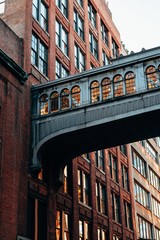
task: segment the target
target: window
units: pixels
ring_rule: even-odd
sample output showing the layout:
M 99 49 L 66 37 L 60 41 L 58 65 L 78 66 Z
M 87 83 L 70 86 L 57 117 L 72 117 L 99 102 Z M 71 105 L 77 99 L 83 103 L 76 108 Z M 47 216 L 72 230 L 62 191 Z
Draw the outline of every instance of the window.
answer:
M 77 0 L 78 4 L 82 7 L 83 7 L 83 0 Z
M 89 163 L 90 161 L 90 154 L 88 153 L 83 153 L 85 154 L 80 155 L 87 160 L 88 160 Z
M 136 201 L 143 205 L 144 207 L 149 208 L 149 193 L 141 186 L 136 182 L 134 184 L 135 197 Z
M 86 221 L 79 220 L 79 240 L 89 240 L 90 238 L 90 226 L 88 222 Z
M 85 69 L 85 59 L 84 54 L 80 48 L 79 48 L 76 44 L 74 48 L 75 52 L 74 50 L 75 56 L 75 67 L 81 72 L 83 72 Z
M 104 154 L 103 150 L 99 150 L 94 152 L 95 154 L 95 164 L 97 168 L 103 171 L 104 171 Z
M 56 240 L 66 240 L 70 239 L 70 218 L 69 214 L 63 211 L 61 211 L 57 210 L 56 213 Z
M 158 161 L 157 156 L 157 152 L 156 151 L 147 140 L 146 143 L 146 150 L 147 152 L 156 163 Z
M 123 238 L 119 237 L 118 237 L 114 235 L 113 238 L 113 240 L 121 240 Z
M 120 149 L 121 153 L 123 153 L 126 157 L 127 155 L 127 146 L 125 145 L 120 145 Z
M 56 5 L 61 11 L 66 18 L 68 15 L 68 0 L 56 0 Z
M 108 78 L 104 78 L 106 79 L 103 79 L 101 83 L 102 95 L 102 100 L 106 100 L 112 97 L 112 91 L 111 80 Z
M 160 202 L 152 196 L 152 210 L 153 214 L 159 218 L 160 218 Z
M 147 67 L 146 71 L 147 85 L 148 89 L 150 89 L 155 88 L 157 83 L 156 68 L 154 66 L 151 66 Z
M 158 175 L 149 167 L 149 176 L 150 184 L 155 188 L 158 190 L 160 189 L 160 179 Z
M 112 209 L 113 219 L 118 222 L 120 223 L 121 219 L 120 221 L 120 200 L 119 195 L 118 195 L 113 192 L 112 193 Z
M 118 74 L 119 75 L 117 75 L 113 78 L 114 86 L 114 97 L 124 96 L 122 95 L 124 95 L 123 82 L 122 76 Z
M 42 28 L 46 31 L 48 31 L 48 9 L 42 1 L 43 0 L 33 0 L 32 9 L 32 13 L 33 17 L 37 20 Z
M 78 200 L 83 203 L 87 205 L 89 205 L 89 175 L 85 173 L 81 170 L 78 170 Z
M 0 14 L 3 14 L 5 10 L 5 0 L 0 0 Z
M 27 220 L 28 218 L 27 227 L 27 234 L 29 238 L 36 240 L 40 240 L 47 239 L 47 204 L 39 199 L 29 196 L 28 199 L 28 215 Z
M 96 205 L 97 211 L 98 211 L 103 214 L 107 213 L 106 212 L 106 189 L 101 183 L 97 182 L 96 183 Z
M 88 17 L 91 22 L 96 29 L 96 11 L 90 2 L 88 4 Z
M 135 74 L 133 72 L 129 72 L 125 74 L 125 89 L 126 87 L 125 91 L 126 89 L 126 94 L 130 94 L 136 92 L 135 79 Z
M 125 201 L 124 200 L 124 204 L 125 218 L 125 223 L 127 228 L 132 229 L 132 219 L 131 208 L 131 204 Z
M 109 64 L 109 60 L 107 55 L 104 51 L 103 49 L 102 53 L 102 57 L 103 65 L 108 65 Z
M 51 113 L 56 112 L 59 110 L 59 93 L 56 91 L 55 91 L 51 93 L 50 98 L 50 109 Z
M 48 95 L 46 94 L 42 94 L 39 99 L 40 109 L 40 115 L 43 115 L 48 114 Z
M 110 176 L 112 179 L 113 180 L 116 182 L 118 182 L 118 171 L 117 162 L 117 158 L 115 156 L 114 157 L 112 153 L 109 153 L 109 162 L 110 172 Z
M 155 240 L 159 240 L 160 238 L 160 229 L 159 229 L 155 227 Z
M 121 166 L 122 176 L 122 186 L 125 190 L 129 191 L 129 183 L 128 172 L 128 168 L 126 167 L 122 164 Z
M 94 103 L 99 101 L 100 100 L 100 96 L 99 83 L 98 81 L 93 81 L 91 84 L 90 88 L 91 94 L 91 103 Z
M 98 227 L 98 231 L 97 229 L 98 233 L 98 240 L 107 240 L 107 235 L 106 230 L 103 229 Z
M 102 39 L 107 46 L 108 46 L 108 30 L 102 21 L 101 22 L 101 33 Z
M 132 148 L 132 160 L 133 166 L 137 169 L 139 173 L 143 175 L 144 177 L 148 176 L 146 174 L 146 163 L 135 151 L 134 152 Z
M 72 100 L 71 104 L 72 108 L 80 105 L 80 87 L 78 86 L 74 86 L 71 90 L 71 102 Z
M 69 74 L 68 70 L 61 64 L 63 63 L 60 63 L 57 59 L 56 62 L 56 79 L 68 76 Z
M 68 55 L 68 33 L 62 25 L 62 24 L 57 21 L 56 22 L 56 44 L 62 51 L 65 55 Z
M 63 186 L 64 190 L 64 193 L 68 193 L 68 168 L 69 167 L 65 166 L 64 171 L 64 182 Z
M 89 33 L 89 38 L 90 50 L 93 55 L 97 60 L 98 58 L 98 43 L 96 39 L 92 33 Z
M 76 10 L 74 10 L 74 29 L 83 40 L 84 40 L 84 22 L 82 18 L 80 16 Z
M 31 55 L 31 63 L 36 66 L 38 67 L 39 71 L 47 76 L 48 68 L 48 49 L 45 45 L 38 37 L 33 34 L 32 33 L 32 38 Z
M 114 40 L 113 38 L 112 41 L 112 52 L 113 58 L 117 58 L 119 55 L 118 50 L 118 46 Z
M 152 239 L 152 228 L 151 224 L 144 219 L 138 215 L 137 217 L 138 225 L 139 238 L 142 239 Z
M 66 88 L 62 90 L 60 94 L 60 98 L 61 110 L 63 110 L 68 109 L 70 105 L 69 100 L 69 95 L 70 93 L 68 89 Z

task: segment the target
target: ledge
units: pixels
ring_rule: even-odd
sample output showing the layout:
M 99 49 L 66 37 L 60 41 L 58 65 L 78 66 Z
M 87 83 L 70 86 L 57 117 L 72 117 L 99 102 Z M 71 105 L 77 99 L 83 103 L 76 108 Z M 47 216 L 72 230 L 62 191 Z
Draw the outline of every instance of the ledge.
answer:
M 21 84 L 25 84 L 24 83 L 28 78 L 28 74 L 17 64 L 7 55 L 1 50 L 3 49 L 0 49 L 0 62 L 4 65 L 16 76 L 17 76 Z

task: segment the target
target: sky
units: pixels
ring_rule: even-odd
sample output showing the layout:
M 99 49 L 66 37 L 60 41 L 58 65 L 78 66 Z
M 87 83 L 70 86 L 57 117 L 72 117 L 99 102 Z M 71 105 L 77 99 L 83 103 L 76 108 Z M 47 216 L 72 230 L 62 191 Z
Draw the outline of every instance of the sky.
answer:
M 112 13 L 112 18 L 117 28 L 120 33 L 122 42 L 125 44 L 125 48 L 130 52 L 139 52 L 143 48 L 148 49 L 160 46 L 160 0 L 108 0 L 108 6 Z

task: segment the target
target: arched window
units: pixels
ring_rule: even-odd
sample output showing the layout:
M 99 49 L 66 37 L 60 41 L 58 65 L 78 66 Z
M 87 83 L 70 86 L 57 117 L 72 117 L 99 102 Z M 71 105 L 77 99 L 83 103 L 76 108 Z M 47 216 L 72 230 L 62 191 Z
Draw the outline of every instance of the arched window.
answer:
M 42 94 L 44 95 L 41 95 L 39 99 L 40 107 L 40 115 L 43 115 L 48 114 L 48 95 L 46 94 Z
M 66 88 L 62 90 L 60 95 L 61 103 L 61 110 L 64 110 L 69 108 L 69 90 Z
M 100 100 L 100 96 L 99 83 L 98 81 L 93 81 L 91 84 L 90 90 L 91 92 L 91 103 L 98 102 Z
M 101 83 L 102 89 L 102 100 L 105 100 L 111 98 L 112 96 L 111 81 L 109 78 L 104 78 L 106 79 L 103 79 Z
M 122 95 L 124 95 L 123 82 L 122 76 L 119 74 L 115 76 L 114 76 L 113 80 L 114 84 L 114 97 L 124 96 Z
M 126 94 L 130 94 L 135 92 L 136 91 L 135 80 L 135 74 L 134 73 L 130 71 L 131 72 L 127 72 L 125 75 L 125 84 Z
M 153 66 L 149 66 L 148 68 L 147 66 L 146 73 L 147 85 L 148 89 L 151 89 L 156 87 L 157 79 L 156 72 L 156 68 Z
M 74 107 L 81 105 L 80 104 L 80 87 L 78 86 L 74 86 L 71 91 L 71 106 Z
M 51 113 L 56 112 L 59 110 L 59 93 L 56 91 L 55 91 L 51 93 L 50 100 L 50 105 L 51 111 L 50 109 Z

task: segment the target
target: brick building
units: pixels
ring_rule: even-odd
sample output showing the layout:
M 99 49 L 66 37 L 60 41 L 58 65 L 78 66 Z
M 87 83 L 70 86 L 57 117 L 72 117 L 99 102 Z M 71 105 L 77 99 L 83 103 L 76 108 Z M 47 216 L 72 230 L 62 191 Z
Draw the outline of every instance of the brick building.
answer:
M 88 1 L 78 0 L 59 0 L 55 1 L 43 0 L 36 0 L 30 1 L 24 0 L 0 1 L 0 48 L 4 50 L 0 53 L 6 58 L 6 64 L 0 62 L 0 78 L 1 82 L 0 109 L 1 124 L 3 130 L 1 134 L 0 163 L 1 169 L 0 184 L 1 188 L 0 239 L 23 239 L 22 237 L 36 240 L 47 239 L 51 240 L 80 239 L 104 240 L 109 239 L 117 240 L 124 239 L 160 239 L 160 230 L 159 209 L 159 151 L 158 138 L 144 141 L 143 147 L 139 142 L 84 154 L 69 162 L 64 169 L 64 184 L 60 186 L 54 182 L 54 176 L 46 162 L 42 161 L 42 168 L 34 172 L 30 170 L 30 161 L 32 156 L 31 147 L 32 142 L 30 121 L 31 107 L 30 89 L 33 84 L 42 83 L 111 63 L 111 59 L 117 57 L 124 52 L 119 33 L 112 20 L 112 15 L 105 1 L 101 0 L 92 0 Z M 13 64 L 13 68 L 18 69 L 18 73 L 9 69 Z M 26 77 L 25 72 L 28 73 L 28 79 L 25 83 Z M 13 111 L 7 111 L 11 105 Z M 3 91 L 4 85 L 7 91 Z M 12 63 L 7 66 L 7 62 Z

